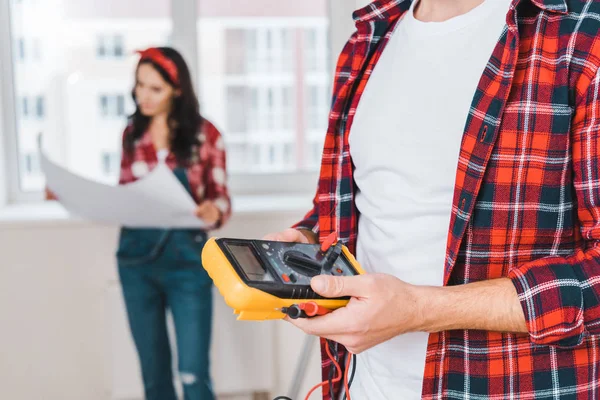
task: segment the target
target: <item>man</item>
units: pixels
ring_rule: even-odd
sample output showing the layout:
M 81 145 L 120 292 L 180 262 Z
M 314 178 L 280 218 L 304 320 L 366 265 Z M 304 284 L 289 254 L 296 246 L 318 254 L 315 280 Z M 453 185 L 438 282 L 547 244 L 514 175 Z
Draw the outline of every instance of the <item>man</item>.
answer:
M 326 316 L 293 322 L 307 333 L 334 340 L 357 355 L 356 374 L 350 390 L 353 399 L 600 399 L 598 335 L 600 331 L 600 67 L 600 1 L 584 0 L 424 0 L 411 4 L 409 0 L 379 0 L 354 14 L 357 29 L 342 52 L 336 72 L 333 101 L 314 209 L 293 229 L 267 236 L 271 239 L 315 243 L 335 231 L 370 274 L 358 277 L 316 277 L 311 286 L 324 297 L 352 296 L 348 306 Z M 324 379 L 328 377 L 330 363 L 324 358 Z M 339 398 L 339 384 L 333 396 Z

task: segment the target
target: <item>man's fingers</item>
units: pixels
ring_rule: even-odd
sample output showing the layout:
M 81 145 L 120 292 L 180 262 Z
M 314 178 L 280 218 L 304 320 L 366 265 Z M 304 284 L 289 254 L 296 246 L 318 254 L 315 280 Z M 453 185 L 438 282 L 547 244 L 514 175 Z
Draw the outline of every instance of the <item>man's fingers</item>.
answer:
M 337 336 L 354 333 L 358 328 L 353 326 L 354 319 L 346 308 L 340 308 L 327 315 L 311 318 L 301 318 L 294 320 L 290 320 L 288 321 L 306 333 L 312 335 L 327 338 L 331 338 L 335 335 Z
M 298 230 L 291 228 L 280 232 L 268 234 L 263 237 L 263 240 L 275 241 L 286 242 L 294 242 L 303 243 L 305 242 L 304 237 Z
M 311 287 L 316 293 L 324 297 L 331 298 L 348 296 L 360 298 L 361 297 L 369 297 L 372 285 L 371 282 L 372 278 L 366 275 L 349 277 L 345 276 L 339 276 L 319 275 L 311 279 Z

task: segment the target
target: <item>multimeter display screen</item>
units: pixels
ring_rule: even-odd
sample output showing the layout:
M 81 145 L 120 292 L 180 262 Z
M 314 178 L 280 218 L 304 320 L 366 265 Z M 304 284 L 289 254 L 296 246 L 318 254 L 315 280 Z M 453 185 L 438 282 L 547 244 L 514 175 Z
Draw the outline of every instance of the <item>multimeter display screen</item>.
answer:
M 264 269 L 264 268 L 250 246 L 242 244 L 226 244 L 229 250 L 235 258 L 249 280 L 254 281 L 258 281 L 269 282 L 274 280 L 270 273 Z

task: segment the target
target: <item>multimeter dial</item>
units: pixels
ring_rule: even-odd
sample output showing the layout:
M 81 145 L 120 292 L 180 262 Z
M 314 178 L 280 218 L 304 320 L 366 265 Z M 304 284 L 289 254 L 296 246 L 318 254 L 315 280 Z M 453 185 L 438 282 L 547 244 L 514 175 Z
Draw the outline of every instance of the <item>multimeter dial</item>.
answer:
M 343 258 L 338 256 L 336 260 L 328 260 L 325 253 L 322 253 L 318 245 L 311 245 L 277 242 L 269 242 L 265 241 L 260 243 L 260 248 L 264 253 L 275 273 L 285 284 L 292 285 L 310 285 L 310 281 L 312 277 L 322 274 L 328 274 L 342 276 L 353 276 L 355 273 L 348 264 L 344 262 Z M 333 263 L 328 263 L 328 261 L 333 261 Z
M 321 274 L 322 268 L 322 263 L 321 263 L 302 252 L 297 250 L 289 250 L 284 253 L 283 260 L 285 264 L 302 275 L 313 277 Z

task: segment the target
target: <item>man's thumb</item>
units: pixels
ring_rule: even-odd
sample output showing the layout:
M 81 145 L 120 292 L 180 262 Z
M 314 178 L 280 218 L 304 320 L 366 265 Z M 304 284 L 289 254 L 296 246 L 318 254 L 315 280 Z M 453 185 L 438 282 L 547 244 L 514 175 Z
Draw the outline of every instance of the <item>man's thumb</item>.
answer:
M 345 277 L 337 276 L 319 275 L 311 279 L 311 286 L 314 291 L 321 296 L 330 298 L 347 296 L 360 297 L 361 287 L 357 279 L 358 277 Z

